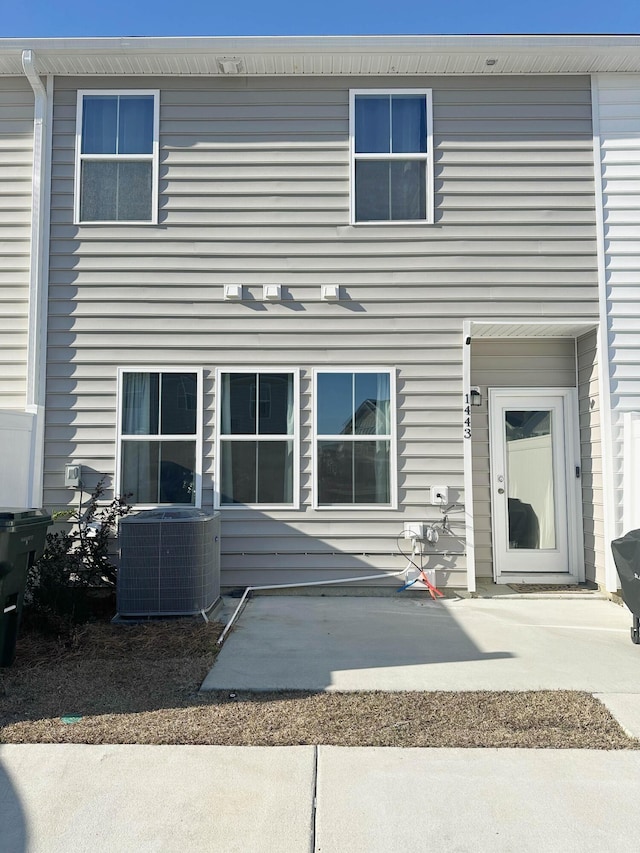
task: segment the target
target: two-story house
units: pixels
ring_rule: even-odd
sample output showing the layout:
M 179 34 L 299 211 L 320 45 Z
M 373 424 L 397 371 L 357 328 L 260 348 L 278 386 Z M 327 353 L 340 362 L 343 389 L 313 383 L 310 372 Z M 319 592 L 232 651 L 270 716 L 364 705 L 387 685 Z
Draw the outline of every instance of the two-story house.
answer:
M 640 382 L 640 38 L 628 36 L 384 37 L 0 40 L 0 503 L 67 507 L 79 496 L 65 485 L 65 465 L 81 464 L 85 489 L 105 474 L 114 493 L 129 493 L 137 507 L 177 504 L 222 510 L 222 581 L 224 586 L 363 578 L 363 585 L 396 585 L 412 541 L 403 537 L 407 523 L 436 524 L 441 538 L 421 546 L 438 585 L 475 588 L 476 582 L 575 583 L 589 578 L 610 591 L 618 585 L 608 543 L 626 527 L 640 526 L 638 486 Z

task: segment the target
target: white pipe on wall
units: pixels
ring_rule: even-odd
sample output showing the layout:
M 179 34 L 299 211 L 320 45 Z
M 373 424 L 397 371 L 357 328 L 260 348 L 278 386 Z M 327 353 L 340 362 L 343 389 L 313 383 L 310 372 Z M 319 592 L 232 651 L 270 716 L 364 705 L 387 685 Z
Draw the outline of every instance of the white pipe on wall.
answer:
M 46 383 L 46 349 L 48 294 L 49 201 L 50 191 L 51 122 L 53 78 L 48 77 L 46 89 L 37 71 L 35 53 L 31 50 L 23 50 L 22 55 L 22 68 L 34 92 L 34 120 L 30 250 L 29 297 L 26 393 L 25 410 L 34 416 L 29 467 L 29 506 L 42 507 L 44 436 L 44 422 Z
M 403 569 L 393 573 L 378 573 L 374 575 L 354 577 L 340 579 L 328 581 L 326 580 L 274 585 L 252 586 L 247 587 L 238 605 L 217 641 L 217 645 L 221 646 L 230 630 L 237 620 L 246 602 L 248 595 L 254 591 L 297 588 L 317 586 L 323 586 L 368 580 L 372 580 L 387 577 L 398 577 L 406 573 L 411 564 L 411 563 Z
M 619 587 L 618 578 L 610 543 L 622 533 L 616 518 L 615 460 L 613 434 L 613 407 L 611 384 L 611 370 L 608 327 L 609 317 L 609 308 L 607 282 L 604 217 L 604 197 L 600 114 L 599 75 L 593 74 L 591 78 L 591 106 L 592 112 L 596 234 L 597 238 L 597 262 L 599 305 L 599 322 L 597 336 L 598 377 L 599 395 L 602 457 L 603 507 L 605 589 L 609 592 L 616 592 Z
M 335 584 L 348 583 L 367 580 L 376 580 L 384 577 L 393 578 L 406 574 L 414 564 L 411 560 L 404 569 L 391 573 L 377 573 L 373 575 L 344 578 L 331 580 L 314 581 L 283 584 L 256 586 L 250 586 L 246 588 L 239 603 L 216 643 L 221 646 L 230 630 L 237 620 L 246 603 L 247 596 L 254 591 L 297 588 L 319 586 L 331 586 Z M 439 554 L 459 553 L 457 552 L 430 552 L 427 556 L 433 556 Z M 422 566 L 424 556 L 421 552 L 420 559 L 420 565 Z

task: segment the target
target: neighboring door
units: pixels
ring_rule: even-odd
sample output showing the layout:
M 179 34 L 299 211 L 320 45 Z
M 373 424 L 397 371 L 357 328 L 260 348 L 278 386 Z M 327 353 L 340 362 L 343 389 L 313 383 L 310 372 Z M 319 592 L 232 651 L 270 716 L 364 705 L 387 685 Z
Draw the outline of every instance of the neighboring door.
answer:
M 583 579 L 583 561 L 580 556 L 579 470 L 579 452 L 576 431 L 576 397 L 574 389 L 489 389 L 490 418 L 491 480 L 494 575 L 497 581 L 569 583 Z

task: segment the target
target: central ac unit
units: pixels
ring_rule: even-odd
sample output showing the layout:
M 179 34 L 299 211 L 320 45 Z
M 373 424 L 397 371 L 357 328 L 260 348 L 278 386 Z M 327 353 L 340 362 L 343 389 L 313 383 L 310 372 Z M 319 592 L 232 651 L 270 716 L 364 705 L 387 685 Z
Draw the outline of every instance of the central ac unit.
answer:
M 165 508 L 145 511 L 123 518 L 119 528 L 120 564 L 117 581 L 117 609 L 119 617 L 190 615 L 209 612 L 220 600 L 220 513 L 208 513 L 202 510 L 189 508 Z

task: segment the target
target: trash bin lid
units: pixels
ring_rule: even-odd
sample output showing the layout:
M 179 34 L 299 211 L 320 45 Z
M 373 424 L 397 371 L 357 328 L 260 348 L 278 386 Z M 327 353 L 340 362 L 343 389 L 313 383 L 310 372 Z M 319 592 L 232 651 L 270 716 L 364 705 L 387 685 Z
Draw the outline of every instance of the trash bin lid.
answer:
M 43 509 L 29 509 L 14 507 L 0 507 L 0 520 L 19 520 L 36 517 L 42 518 L 49 515 Z
M 52 519 L 49 513 L 42 509 L 34 509 L 15 507 L 0 507 L 0 530 L 36 524 L 50 524 Z

